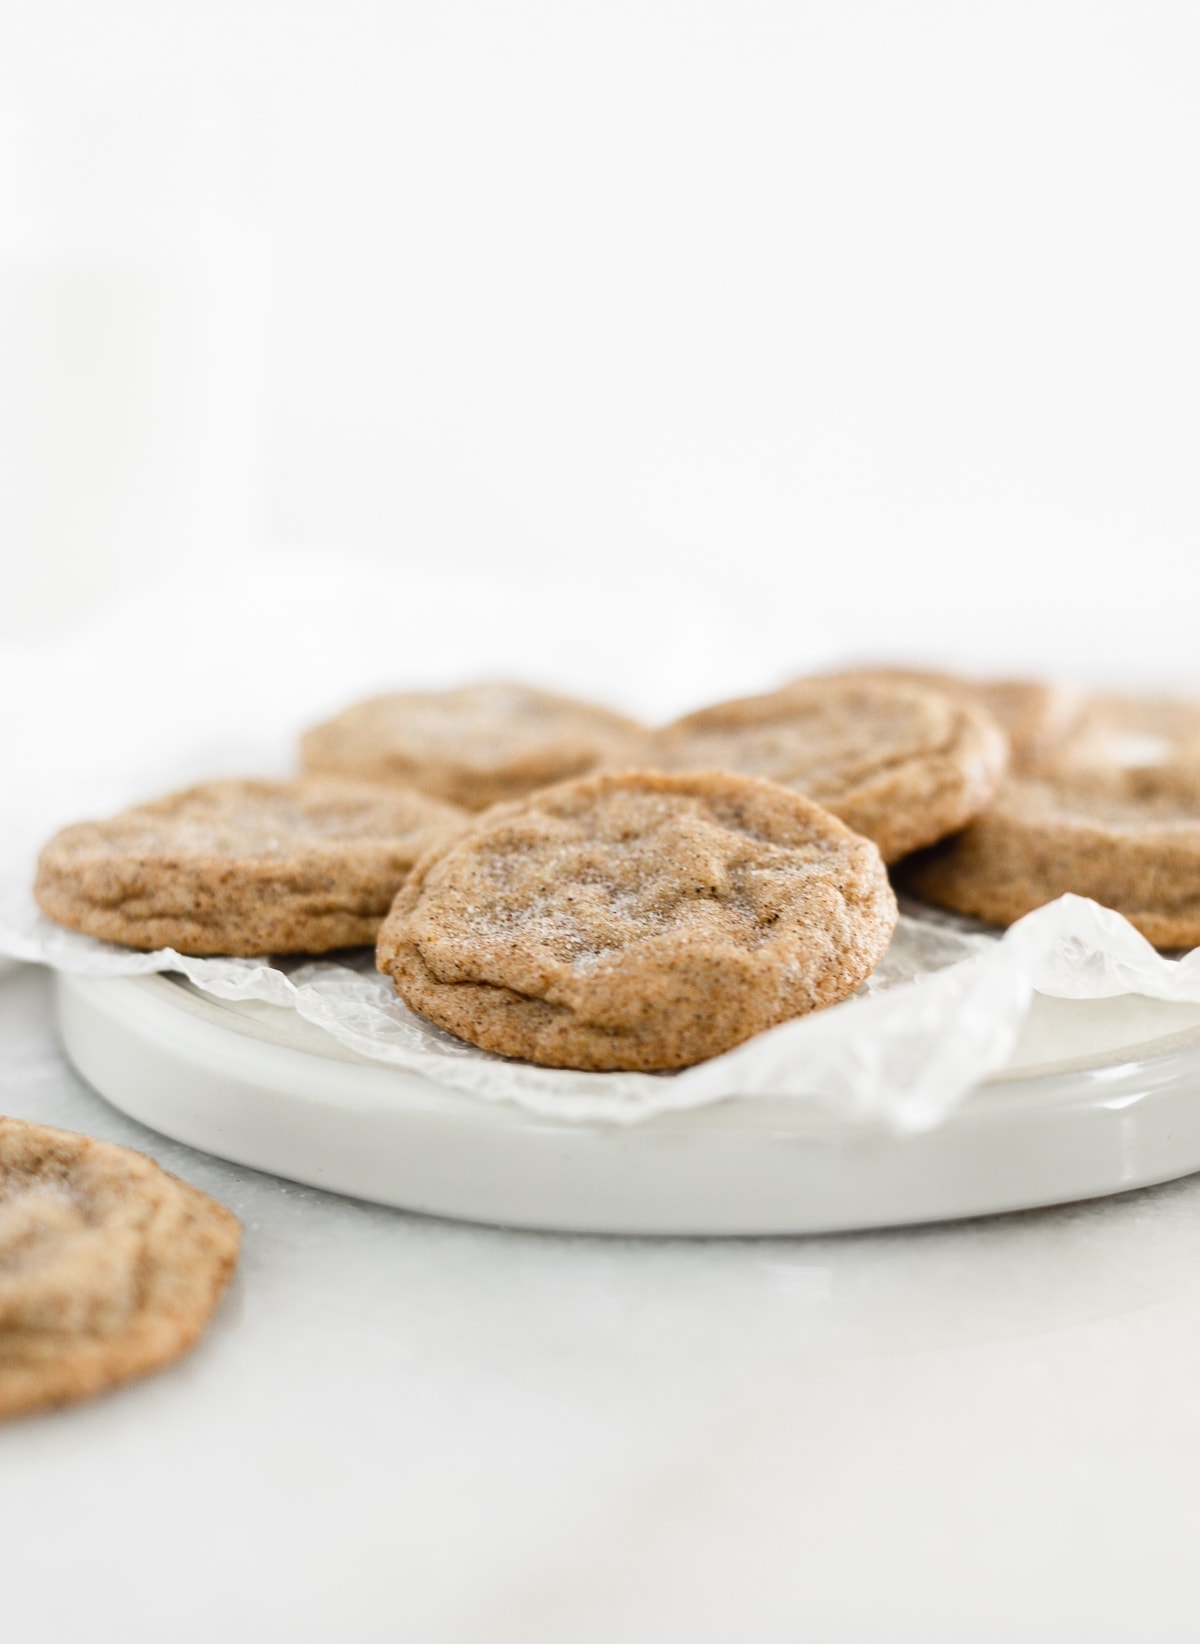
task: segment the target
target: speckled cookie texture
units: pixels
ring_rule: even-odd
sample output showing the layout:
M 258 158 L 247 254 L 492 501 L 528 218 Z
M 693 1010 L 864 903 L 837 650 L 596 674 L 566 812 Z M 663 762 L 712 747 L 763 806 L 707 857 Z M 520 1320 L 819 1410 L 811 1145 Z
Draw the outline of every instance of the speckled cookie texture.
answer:
M 303 778 L 290 781 L 238 780 L 205 783 L 125 812 L 107 821 L 79 823 L 62 831 L 43 848 L 34 891 L 41 909 L 57 921 L 97 938 L 148 950 L 168 947 L 197 956 L 313 953 L 373 942 L 380 922 L 420 853 L 467 821 L 462 811 L 415 791 L 329 778 Z
M 419 863 L 380 932 L 377 962 L 409 1005 L 449 1032 L 490 1051 L 555 1067 L 645 1070 L 675 1069 L 709 1058 L 781 1022 L 848 997 L 883 956 L 896 920 L 895 901 L 877 848 L 812 803 L 775 784 L 724 772 L 669 775 L 650 773 L 597 774 L 486 812 L 469 830 Z
M 643 756 L 645 763 L 664 770 L 720 768 L 767 778 L 804 794 L 874 841 L 888 863 L 957 829 L 981 811 L 997 791 L 1009 755 L 1005 735 L 984 708 L 903 682 L 860 678 L 803 680 L 774 693 L 721 703 L 682 718 L 651 737 Z
M 1073 723 L 1035 770 L 1014 774 L 987 812 L 953 840 L 913 858 L 902 870 L 905 885 L 927 901 L 998 924 L 1007 924 L 1067 891 L 1087 896 L 1124 914 L 1150 941 L 1163 948 L 1200 945 L 1200 704 L 1096 695 L 1081 702 Z
M 934 690 L 955 700 L 973 702 L 984 708 L 1003 729 L 1010 742 L 1012 769 L 1030 768 L 1052 754 L 1083 705 L 1080 693 L 1066 686 L 1027 679 L 994 679 L 970 677 L 931 669 L 919 669 L 896 665 L 876 665 L 841 671 L 830 677 L 906 683 Z
M 377 697 L 353 705 L 332 720 L 309 731 L 301 742 L 302 761 L 306 770 L 339 772 L 379 781 L 402 781 L 469 809 L 480 809 L 622 760 L 620 750 L 642 727 L 608 709 L 519 684 L 497 682 L 473 684 L 450 690 L 400 693 Z
M 198 1190 L 169 1175 L 141 1154 L 75 1134 L 0 1116 L 0 1419 L 86 1398 L 163 1366 L 187 1351 L 200 1337 L 232 1274 L 238 1254 L 241 1227 L 231 1212 Z

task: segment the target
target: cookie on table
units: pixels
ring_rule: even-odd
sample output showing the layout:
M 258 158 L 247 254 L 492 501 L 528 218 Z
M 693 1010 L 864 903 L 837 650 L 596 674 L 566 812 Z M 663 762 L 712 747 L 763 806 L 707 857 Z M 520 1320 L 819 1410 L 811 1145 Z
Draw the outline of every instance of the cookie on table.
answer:
M 868 679 L 906 683 L 937 691 L 960 701 L 974 701 L 992 715 L 1009 737 L 1012 768 L 1028 768 L 1052 753 L 1074 721 L 1081 704 L 1079 693 L 1063 685 L 1023 679 L 981 679 L 935 670 L 879 665 L 841 671 L 826 677 Z
M 854 991 L 885 953 L 896 918 L 896 903 L 877 849 L 816 805 L 775 784 L 725 772 L 673 775 L 633 772 L 580 778 L 491 811 L 417 866 L 380 931 L 376 960 L 407 1004 L 439 1026 L 486 1050 L 554 1067 L 645 1070 L 679 1068 L 718 1054 L 778 1023 L 841 1000 Z
M 888 863 L 961 827 L 988 805 L 1004 775 L 1009 751 L 1004 733 L 983 707 L 908 683 L 863 677 L 802 680 L 770 694 L 724 702 L 691 714 L 652 735 L 643 754 L 644 763 L 666 771 L 719 768 L 766 778 L 802 793 L 875 842 Z
M 134 1151 L 48 1127 L 0 1116 L 0 1419 L 86 1398 L 157 1369 L 185 1353 L 201 1336 L 234 1270 L 240 1241 L 240 1223 L 226 1208 Z
M 87 935 L 145 950 L 169 947 L 186 954 L 247 956 L 268 953 L 316 953 L 373 942 L 380 922 L 420 853 L 466 821 L 464 812 L 419 792 L 329 778 L 211 781 L 129 810 L 107 821 L 78 823 L 57 834 L 41 852 L 35 886 L 36 901 L 51 918 Z
M 905 886 L 928 902 L 1004 926 L 1063 894 L 1073 892 L 1119 911 L 1157 947 L 1190 947 L 1200 944 L 1200 704 L 1097 695 L 1082 702 L 1072 728 L 1036 770 L 1011 776 L 989 809 L 959 836 L 915 857 L 901 869 Z
M 357 702 L 330 721 L 305 733 L 300 752 L 305 770 L 342 773 L 378 781 L 401 781 L 475 811 L 609 764 L 629 738 L 642 730 L 635 722 L 605 708 L 518 684 L 491 682 L 446 690 L 397 693 Z

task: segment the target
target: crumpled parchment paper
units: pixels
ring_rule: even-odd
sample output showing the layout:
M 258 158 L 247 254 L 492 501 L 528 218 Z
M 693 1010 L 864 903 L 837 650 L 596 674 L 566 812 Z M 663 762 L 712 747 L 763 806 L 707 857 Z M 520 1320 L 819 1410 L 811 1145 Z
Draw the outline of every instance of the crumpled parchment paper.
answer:
M 624 1124 L 725 1099 L 762 1095 L 810 1101 L 843 1117 L 912 1132 L 938 1124 L 977 1083 L 1006 1065 L 1034 992 L 1069 999 L 1096 999 L 1131 993 L 1177 1002 L 1200 1002 L 1200 948 L 1177 960 L 1161 956 L 1123 917 L 1084 898 L 1066 895 L 996 936 L 949 917 L 904 911 L 885 959 L 857 996 L 825 1011 L 786 1023 L 704 1064 L 673 1074 L 593 1073 L 551 1070 L 493 1056 L 455 1040 L 408 1010 L 366 950 L 315 962 L 187 957 L 169 950 L 143 954 L 68 931 L 40 915 L 27 889 L 13 885 L 0 899 L 0 955 L 99 978 L 176 971 L 205 992 L 226 1000 L 257 1000 L 292 1010 L 359 1055 L 420 1074 L 481 1099 L 508 1101 L 541 1115 L 579 1122 Z

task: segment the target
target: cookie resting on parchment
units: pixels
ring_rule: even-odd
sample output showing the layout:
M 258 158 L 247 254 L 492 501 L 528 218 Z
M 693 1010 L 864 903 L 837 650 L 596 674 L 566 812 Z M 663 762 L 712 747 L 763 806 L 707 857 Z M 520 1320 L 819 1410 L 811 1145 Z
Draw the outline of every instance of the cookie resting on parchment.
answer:
M 186 954 L 249 956 L 268 953 L 316 953 L 373 942 L 381 920 L 420 853 L 466 821 L 464 813 L 423 793 L 331 778 L 302 778 L 289 781 L 212 781 L 131 809 L 107 821 L 77 823 L 54 836 L 41 853 L 35 886 L 37 903 L 52 919 L 94 937 L 146 950 L 169 947 Z
M 606 708 L 515 683 L 484 682 L 448 690 L 395 693 L 356 703 L 328 722 L 308 731 L 301 742 L 304 769 L 346 774 L 377 781 L 402 781 L 473 811 L 594 770 L 602 764 L 625 763 L 619 750 L 643 727 Z
M 929 902 L 1004 926 L 1069 891 L 1122 913 L 1147 939 L 1161 948 L 1192 947 L 1200 944 L 1200 705 L 1182 701 L 1096 696 L 1082 699 L 1072 723 L 1040 757 L 1035 769 L 1012 776 L 987 811 L 957 837 L 915 857 L 901 869 L 904 885 Z
M 906 683 L 865 678 L 804 680 L 770 694 L 720 703 L 686 716 L 651 736 L 642 755 L 645 764 L 664 770 L 724 769 L 766 778 L 805 795 L 875 842 L 888 863 L 959 828 L 984 809 L 1002 781 L 1008 758 L 1007 738 L 991 716 L 982 707 Z
M 380 931 L 376 960 L 408 1005 L 448 1031 L 486 1050 L 556 1068 L 658 1070 L 682 1067 L 712 1057 L 781 1022 L 846 998 L 882 958 L 896 920 L 896 902 L 877 848 L 805 798 L 769 782 L 723 772 L 671 775 L 637 772 L 581 778 L 487 812 L 460 836 L 422 858 Z

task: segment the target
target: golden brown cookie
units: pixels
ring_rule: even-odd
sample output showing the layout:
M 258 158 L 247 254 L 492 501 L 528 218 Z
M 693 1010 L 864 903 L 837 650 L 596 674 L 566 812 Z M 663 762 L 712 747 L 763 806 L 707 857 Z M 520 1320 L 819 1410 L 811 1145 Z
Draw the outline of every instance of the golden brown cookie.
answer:
M 785 1020 L 843 999 L 870 973 L 887 947 L 896 917 L 895 901 L 878 850 L 818 807 L 776 784 L 722 772 L 670 776 L 652 772 L 599 775 L 567 783 L 485 813 L 470 829 L 420 862 L 381 929 L 376 958 L 406 1002 L 444 1029 L 487 1050 L 556 1067 L 655 1070 L 681 1067 L 709 1058 Z
M 1009 737 L 1013 769 L 1027 769 L 1052 752 L 1072 724 L 1081 704 L 1079 693 L 1065 686 L 1037 681 L 1010 679 L 978 679 L 940 671 L 881 665 L 841 671 L 828 677 L 847 679 L 870 679 L 907 683 L 937 691 L 958 701 L 973 701 L 990 713 Z
M 334 719 L 307 732 L 301 743 L 302 762 L 306 770 L 338 772 L 379 781 L 402 781 L 469 809 L 481 809 L 497 801 L 511 800 L 549 784 L 586 773 L 611 760 L 616 750 L 641 729 L 635 722 L 604 708 L 515 683 L 480 683 L 449 690 L 401 693 L 377 697 L 352 705 Z
M 316 953 L 373 941 L 383 915 L 420 853 L 466 820 L 463 812 L 415 791 L 330 778 L 304 778 L 287 781 L 243 780 L 206 783 L 129 810 L 107 821 L 79 823 L 60 832 L 43 848 L 34 891 L 41 909 L 57 921 L 92 936 L 146 950 L 169 947 L 188 954 L 254 955 L 272 952 Z
M 233 1271 L 240 1241 L 240 1223 L 226 1208 L 136 1152 L 56 1129 L 0 1116 L 0 1418 L 86 1398 L 161 1367 L 186 1352 L 202 1334 Z
M 955 838 L 915 857 L 901 869 L 905 885 L 927 901 L 998 924 L 1005 924 L 1070 891 L 1122 912 L 1150 941 L 1163 948 L 1200 945 L 1200 704 L 1100 696 L 1084 700 L 1071 728 L 1036 771 L 1011 777 L 986 813 Z
M 997 789 L 1006 767 L 1007 743 L 1003 733 L 984 709 L 908 683 L 854 677 L 804 680 L 771 694 L 725 702 L 686 716 L 649 738 L 643 762 L 663 770 L 720 768 L 767 778 L 806 795 L 875 842 L 886 861 L 890 862 L 963 826 L 983 809 Z

